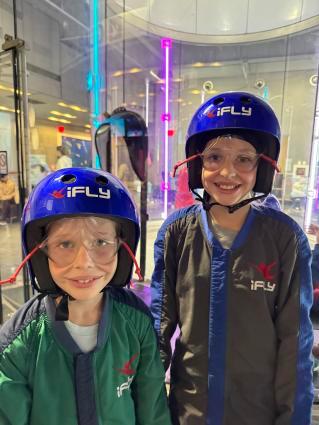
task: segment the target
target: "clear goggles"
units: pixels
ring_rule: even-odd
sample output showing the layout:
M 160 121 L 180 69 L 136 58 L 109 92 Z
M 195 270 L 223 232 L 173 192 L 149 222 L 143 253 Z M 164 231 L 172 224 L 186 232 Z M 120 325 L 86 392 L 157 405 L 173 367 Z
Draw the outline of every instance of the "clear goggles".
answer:
M 42 243 L 40 248 L 47 256 L 50 260 L 54 262 L 57 266 L 62 267 L 69 266 L 75 261 L 79 254 L 80 250 L 84 248 L 91 260 L 98 265 L 103 266 L 112 262 L 123 242 L 120 238 L 114 238 L 113 240 L 100 237 L 90 239 L 82 240 L 79 238 L 74 239 L 56 238 L 48 238 Z
M 201 153 L 195 154 L 190 157 L 176 163 L 173 170 L 173 177 L 175 177 L 178 168 L 183 165 L 198 158 L 202 159 L 202 166 L 205 170 L 212 171 L 217 171 L 224 167 L 227 161 L 231 161 L 233 169 L 241 173 L 248 173 L 254 170 L 257 166 L 260 160 L 263 160 L 270 163 L 277 172 L 281 172 L 276 161 L 264 154 L 256 154 L 248 152 L 244 152 L 234 153 L 231 149 L 219 148 L 217 144 L 219 139 L 228 139 L 235 136 L 220 136 Z
M 62 219 L 55 222 L 48 226 L 48 236 L 31 251 L 26 257 L 13 275 L 7 279 L 0 281 L 0 284 L 7 283 L 13 283 L 16 279 L 17 275 L 29 259 L 39 250 L 46 254 L 48 258 L 52 261 L 59 267 L 66 267 L 71 265 L 77 258 L 80 252 L 84 249 L 92 261 L 98 266 L 102 267 L 111 263 L 121 247 L 125 248 L 135 265 L 137 274 L 140 281 L 143 280 L 137 261 L 132 251 L 126 242 L 116 236 L 114 229 L 109 225 L 110 220 L 91 217 L 81 218 Z M 79 222 L 75 221 L 82 220 Z

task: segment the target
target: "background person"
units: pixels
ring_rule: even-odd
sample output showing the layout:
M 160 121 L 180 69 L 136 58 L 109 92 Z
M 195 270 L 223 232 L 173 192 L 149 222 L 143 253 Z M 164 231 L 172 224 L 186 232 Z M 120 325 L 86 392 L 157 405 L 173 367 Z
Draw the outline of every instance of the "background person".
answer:
M 188 183 L 188 175 L 187 168 L 184 168 L 179 171 L 177 178 L 176 190 L 175 199 L 175 208 L 180 208 L 192 205 L 195 203 L 193 194 L 192 193 L 189 188 Z
M 68 168 L 72 167 L 72 159 L 70 156 L 70 151 L 68 147 L 63 145 L 57 147 L 57 157 L 58 157 L 56 165 L 56 170 L 62 169 L 64 168 Z
M 16 189 L 16 185 L 14 181 L 6 174 L 0 174 L 0 208 L 1 218 L 0 225 L 6 224 L 10 222 L 10 217 L 11 205 L 15 205 Z

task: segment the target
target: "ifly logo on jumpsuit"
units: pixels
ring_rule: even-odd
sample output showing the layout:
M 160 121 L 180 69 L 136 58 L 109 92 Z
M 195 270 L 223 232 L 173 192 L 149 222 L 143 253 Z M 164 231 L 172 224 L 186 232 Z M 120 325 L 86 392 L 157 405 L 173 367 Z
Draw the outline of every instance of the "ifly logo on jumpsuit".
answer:
M 116 388 L 118 398 L 119 398 L 123 395 L 123 391 L 125 390 L 129 390 L 132 382 L 134 378 L 134 375 L 136 371 L 132 366 L 132 364 L 138 356 L 138 354 L 134 354 L 127 362 L 125 362 L 123 367 L 119 369 L 115 369 L 121 373 L 119 374 L 129 375 L 133 375 L 133 376 L 128 376 L 128 377 L 127 381 L 123 383 Z
M 275 260 L 274 262 L 270 263 L 271 264 L 266 264 L 262 262 L 258 265 L 252 264 L 253 267 L 259 271 L 262 275 L 264 279 L 265 280 L 251 280 L 251 290 L 256 291 L 259 289 L 270 292 L 274 292 L 274 291 L 276 287 L 276 283 L 274 283 L 270 282 L 274 279 L 274 276 L 271 271 L 276 264 Z

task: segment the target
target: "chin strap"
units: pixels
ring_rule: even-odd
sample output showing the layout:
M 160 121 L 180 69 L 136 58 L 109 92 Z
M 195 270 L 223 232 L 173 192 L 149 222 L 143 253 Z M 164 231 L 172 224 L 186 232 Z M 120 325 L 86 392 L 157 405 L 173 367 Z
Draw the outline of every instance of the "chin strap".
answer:
M 268 195 L 265 194 L 260 195 L 247 199 L 246 199 L 236 204 L 230 206 L 219 204 L 221 203 L 215 202 L 209 202 L 209 197 L 207 193 L 208 192 L 204 192 L 204 196 L 203 197 L 199 195 L 194 189 L 191 190 L 194 195 L 196 200 L 200 201 L 203 205 L 203 208 L 207 211 L 209 211 L 212 206 L 218 205 L 228 209 L 229 214 L 233 213 L 242 207 L 256 200 L 264 198 Z
M 63 295 L 59 294 L 52 297 L 55 298 L 62 296 L 61 300 L 59 302 L 56 306 L 55 319 L 57 321 L 67 321 L 69 316 L 69 314 L 68 303 L 69 299 L 73 299 L 67 294 L 65 293 L 61 294 Z

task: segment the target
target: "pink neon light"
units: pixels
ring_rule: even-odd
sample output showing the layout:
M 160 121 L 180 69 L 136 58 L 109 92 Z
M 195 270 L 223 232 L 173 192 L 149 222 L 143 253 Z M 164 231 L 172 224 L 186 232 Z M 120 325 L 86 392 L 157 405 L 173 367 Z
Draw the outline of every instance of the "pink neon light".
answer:
M 172 40 L 170 39 L 161 39 L 161 47 L 164 48 L 171 48 L 172 46 Z
M 167 218 L 168 202 L 169 179 L 168 160 L 168 130 L 169 122 L 171 119 L 171 115 L 169 111 L 169 73 L 170 61 L 169 52 L 172 47 L 172 40 L 167 38 L 161 39 L 161 46 L 164 50 L 165 76 L 165 101 L 164 112 L 161 116 L 161 118 L 164 123 L 164 181 L 162 184 L 162 189 L 164 192 L 164 205 L 163 218 Z
M 161 119 L 163 122 L 166 121 L 171 121 L 171 117 L 170 113 L 165 113 L 161 115 Z
M 162 182 L 161 185 L 161 191 L 168 191 L 170 188 L 169 182 L 167 185 L 165 182 Z

